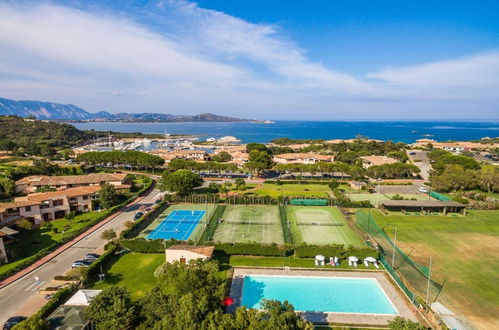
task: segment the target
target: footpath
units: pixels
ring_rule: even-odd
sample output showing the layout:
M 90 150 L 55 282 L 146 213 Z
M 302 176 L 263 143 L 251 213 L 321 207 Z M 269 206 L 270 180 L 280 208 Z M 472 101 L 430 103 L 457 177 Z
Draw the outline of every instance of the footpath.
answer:
M 82 240 L 86 237 L 93 232 L 111 221 L 126 211 L 124 210 L 141 202 L 144 198 L 148 196 L 148 192 L 146 194 L 137 198 L 133 201 L 119 210 L 95 225 L 91 227 L 87 230 L 70 241 L 59 247 L 29 266 L 8 277 L 0 282 L 0 289 L 25 276 L 39 267 L 46 263 L 77 243 Z

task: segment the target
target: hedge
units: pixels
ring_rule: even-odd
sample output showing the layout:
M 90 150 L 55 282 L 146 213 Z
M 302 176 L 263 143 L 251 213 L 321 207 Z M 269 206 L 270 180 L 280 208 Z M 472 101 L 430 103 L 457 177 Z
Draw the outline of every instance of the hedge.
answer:
M 285 243 L 292 244 L 293 242 L 291 230 L 288 223 L 286 211 L 284 206 L 280 205 L 279 208 L 281 222 L 281 226 L 283 231 L 283 235 Z
M 204 232 L 199 241 L 201 244 L 205 242 L 211 241 L 216 230 L 218 223 L 218 221 L 222 216 L 227 206 L 223 205 L 217 205 L 216 209 L 213 213 Z
M 267 256 L 286 256 L 288 251 L 287 246 L 282 245 L 270 244 L 248 243 L 218 243 L 214 245 L 216 251 L 222 251 L 226 254 L 231 255 L 244 255 Z
M 152 185 L 153 181 L 151 180 L 139 191 L 138 191 L 136 195 L 117 205 L 107 210 L 100 213 L 99 217 L 97 217 L 92 221 L 88 223 L 88 226 L 84 227 L 77 231 L 71 233 L 71 235 L 67 236 L 59 242 L 56 242 L 45 248 L 41 250 L 34 255 L 26 259 L 13 268 L 8 271 L 4 272 L 0 274 L 0 281 L 8 277 L 29 266 L 45 256 L 60 246 L 68 242 L 79 235 L 87 230 L 94 225 L 100 222 L 112 214 L 119 209 L 125 206 L 130 203 L 149 189 Z
M 166 245 L 167 247 L 170 241 L 166 241 L 161 239 L 149 240 L 142 238 L 136 238 L 132 239 L 121 239 L 119 243 L 122 247 L 128 250 L 139 253 L 163 253 Z M 172 243 L 170 246 L 174 244 Z
M 100 266 L 105 264 L 106 263 L 115 255 L 117 249 L 116 245 L 114 248 L 110 249 L 105 252 L 87 268 L 88 279 L 100 273 Z
M 363 259 L 369 256 L 371 256 L 375 258 L 379 258 L 379 253 L 376 249 L 365 247 L 359 247 L 345 246 L 340 244 L 328 245 L 311 245 L 303 244 L 294 248 L 295 256 L 301 258 L 307 258 L 314 257 L 317 255 L 323 255 L 327 257 L 332 257 L 336 256 L 340 258 L 344 258 L 350 256 L 356 256 L 360 259 Z

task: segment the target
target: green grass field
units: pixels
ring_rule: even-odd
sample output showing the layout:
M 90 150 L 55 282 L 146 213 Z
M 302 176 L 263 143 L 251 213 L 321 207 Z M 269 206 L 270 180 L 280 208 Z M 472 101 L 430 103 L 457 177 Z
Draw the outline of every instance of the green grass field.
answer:
M 385 216 L 375 209 L 372 213 L 378 224 L 385 229 L 388 235 L 392 237 L 397 226 L 397 241 L 400 248 L 407 253 L 412 251 L 411 256 L 415 261 L 423 265 L 428 265 L 429 257 L 433 256 L 433 278 L 440 283 L 446 281 L 439 299 L 457 314 L 461 314 L 477 328 L 482 329 L 499 329 L 499 292 L 498 288 L 499 278 L 499 211 L 470 211 L 467 216 L 454 217 L 434 216 L 415 216 L 393 215 Z
M 156 284 L 157 280 L 154 276 L 154 270 L 166 261 L 163 253 L 158 254 L 156 253 L 147 254 L 137 253 L 128 253 L 110 262 L 104 266 L 104 271 L 106 275 L 106 280 L 95 282 L 89 287 L 92 289 L 102 289 L 107 286 L 114 285 L 125 286 L 131 293 L 133 298 L 137 299 L 142 297 Z
M 279 210 L 277 206 L 254 206 L 228 205 L 221 218 L 223 221 L 219 223 L 213 237 L 213 241 L 228 242 L 251 242 L 284 244 L 283 233 L 280 220 Z M 251 222 L 248 224 L 238 224 L 228 223 L 233 221 L 240 222 Z M 253 224 L 258 222 L 263 222 L 268 224 Z
M 264 182 L 263 186 L 258 186 L 252 189 L 245 190 L 245 193 L 249 193 L 257 195 L 267 195 L 276 198 L 280 196 L 298 196 L 311 197 L 326 198 L 330 197 L 332 193 L 328 185 L 316 184 L 285 184 L 281 185 L 265 183 Z
M 336 207 L 293 206 L 286 206 L 287 218 L 291 229 L 293 242 L 298 244 L 304 242 L 311 244 L 340 244 L 358 246 L 364 246 L 363 242 L 358 236 L 348 225 L 341 211 Z M 341 226 L 319 226 L 303 225 L 303 223 L 341 223 Z
M 206 222 L 208 221 L 210 216 L 216 208 L 216 204 L 194 204 L 183 203 L 179 204 L 175 204 L 171 205 L 164 211 L 155 219 L 143 230 L 139 233 L 138 237 L 144 238 L 148 235 L 172 212 L 176 210 L 203 210 L 207 212 L 205 214 L 191 235 L 189 239 L 191 239 L 202 235 L 202 231 L 204 230 Z

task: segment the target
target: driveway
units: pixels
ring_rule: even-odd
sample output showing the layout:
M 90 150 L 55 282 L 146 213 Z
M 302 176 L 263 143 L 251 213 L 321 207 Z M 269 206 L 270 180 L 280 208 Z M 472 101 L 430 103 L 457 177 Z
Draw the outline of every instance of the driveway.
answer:
M 159 191 L 155 189 L 150 192 L 138 203 L 125 209 L 124 211 L 113 219 L 55 257 L 25 276 L 7 285 L 0 290 L 0 326 L 10 317 L 14 315 L 29 299 L 38 294 L 35 282 L 35 276 L 39 279 L 39 286 L 43 287 L 50 283 L 54 276 L 61 275 L 69 269 L 74 261 L 80 259 L 87 253 L 91 252 L 106 243 L 99 237 L 104 230 L 112 229 L 119 233 L 124 227 L 125 222 L 133 220 L 136 212 L 143 205 L 148 206 L 152 205 L 159 195 Z
M 432 168 L 428 158 L 427 156 L 427 152 L 426 151 L 418 150 L 408 150 L 407 153 L 411 163 L 419 167 L 421 171 L 420 175 L 423 179 L 423 180 L 427 181 L 429 180 L 430 172 Z

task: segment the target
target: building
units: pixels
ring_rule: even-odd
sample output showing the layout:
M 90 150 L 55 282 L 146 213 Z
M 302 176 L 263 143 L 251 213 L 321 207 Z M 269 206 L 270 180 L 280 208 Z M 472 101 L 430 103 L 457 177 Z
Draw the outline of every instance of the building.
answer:
M 0 225 L 10 225 L 22 219 L 28 220 L 37 225 L 44 221 L 49 221 L 62 218 L 68 213 L 73 211 L 84 212 L 92 211 L 92 200 L 98 199 L 98 193 L 101 187 L 97 185 L 65 189 L 60 191 L 54 191 L 39 193 L 35 193 L 22 197 L 17 197 L 14 202 L 6 203 L 0 203 Z
M 85 311 L 93 298 L 99 294 L 102 290 L 79 290 L 65 303 L 54 311 L 48 318 L 50 329 L 65 330 L 73 329 L 88 330 L 92 330 L 96 328 L 86 314 Z
M 324 162 L 334 162 L 334 156 L 328 155 L 323 155 L 311 153 L 288 153 L 284 154 L 275 155 L 273 161 L 279 164 L 314 164 L 321 161 Z
M 231 163 L 235 164 L 239 167 L 244 167 L 244 166 L 249 160 L 249 154 L 245 152 L 230 152 L 232 159 L 228 162 Z
M 361 142 L 365 143 L 370 142 L 382 143 L 385 141 L 381 140 L 364 138 L 356 138 L 354 139 L 340 139 L 326 140 L 325 143 L 329 144 L 333 144 L 350 143 Z
M 364 168 L 368 168 L 371 166 L 377 165 L 381 165 L 397 163 L 399 162 L 398 160 L 390 157 L 384 156 L 363 156 L 359 158 L 362 160 L 362 165 Z
M 366 182 L 356 181 L 351 181 L 350 184 L 350 188 L 358 190 L 367 189 L 368 184 Z
M 400 211 L 421 212 L 423 211 L 428 212 L 439 212 L 444 214 L 451 213 L 461 213 L 465 214 L 466 210 L 466 205 L 458 202 L 452 201 L 426 200 L 421 200 L 417 201 L 413 200 L 386 200 L 381 202 L 381 207 L 389 211 L 402 212 Z
M 468 142 L 464 141 L 448 142 L 438 142 L 434 140 L 430 139 L 419 139 L 412 145 L 415 147 L 425 147 L 430 143 L 433 147 L 433 148 L 445 150 L 450 152 L 457 153 L 471 151 L 482 151 L 499 148 L 499 144 L 487 143 Z
M 42 187 L 46 187 L 59 190 L 78 187 L 110 184 L 114 186 L 118 189 L 131 189 L 131 184 L 127 178 L 127 174 L 123 173 L 93 173 L 88 175 L 62 176 L 29 176 L 17 181 L 16 182 L 16 192 L 21 193 L 31 193 Z
M 5 263 L 7 262 L 9 257 L 10 257 L 10 254 L 6 246 L 8 244 L 14 240 L 13 235 L 18 234 L 18 232 L 8 227 L 3 227 L 1 228 L 0 229 L 0 264 Z
M 209 160 L 209 154 L 204 150 L 182 150 L 172 151 L 159 149 L 149 152 L 153 155 L 159 156 L 167 161 L 170 161 L 174 159 L 181 159 L 197 161 L 205 161 Z
M 183 264 L 188 264 L 192 260 L 199 259 L 206 260 L 210 259 L 212 255 L 214 250 L 214 246 L 200 246 L 178 245 L 173 245 L 165 250 L 165 254 L 166 262 L 170 263 L 177 262 L 177 261 Z

